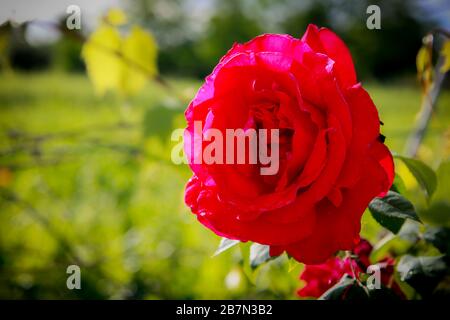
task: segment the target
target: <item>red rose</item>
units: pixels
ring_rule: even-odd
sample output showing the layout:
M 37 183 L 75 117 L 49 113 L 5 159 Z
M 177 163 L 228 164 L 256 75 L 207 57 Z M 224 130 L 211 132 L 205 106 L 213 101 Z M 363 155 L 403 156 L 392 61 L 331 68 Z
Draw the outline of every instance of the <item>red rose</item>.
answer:
M 320 297 L 330 288 L 336 284 L 344 275 L 355 276 L 360 279 L 362 274 L 366 273 L 367 269 L 371 264 L 369 258 L 372 248 L 371 244 L 367 241 L 362 239 L 354 249 L 353 252 L 357 257 L 355 260 L 348 257 L 342 259 L 338 257 L 329 258 L 325 263 L 316 265 L 305 265 L 304 269 L 300 275 L 300 279 L 306 282 L 304 287 L 297 291 L 298 296 L 303 297 Z M 380 282 L 386 287 L 391 288 L 398 297 L 404 299 L 405 297 L 399 286 L 394 280 L 394 270 L 395 260 L 388 257 L 377 263 L 381 273 Z
M 307 282 L 304 287 L 297 291 L 298 296 L 303 297 L 313 297 L 318 298 L 330 288 L 336 284 L 346 274 L 353 278 L 353 273 L 351 265 L 353 263 L 353 269 L 358 273 L 361 271 L 355 262 L 349 258 L 342 259 L 335 257 L 331 257 L 324 264 L 314 265 L 306 265 L 300 276 L 300 280 Z
M 271 246 L 271 255 L 277 255 L 285 251 L 299 261 L 307 263 L 321 263 L 338 250 L 350 249 L 359 241 L 360 219 L 369 202 L 375 197 L 387 191 L 392 183 L 394 174 L 392 156 L 380 139 L 380 122 L 376 108 L 368 94 L 357 81 L 352 59 L 346 45 L 330 30 L 310 25 L 301 40 L 286 35 L 272 34 L 261 35 L 244 44 L 235 44 L 220 61 L 188 107 L 185 113 L 188 124 L 185 134 L 185 150 L 193 175 L 186 187 L 185 200 L 200 222 L 220 236 L 243 241 L 252 241 Z M 279 129 L 279 167 L 276 175 L 262 175 L 260 170 L 265 164 L 239 164 L 199 163 L 196 158 L 212 142 L 205 139 L 206 131 L 213 128 L 225 134 L 226 129 Z M 195 131 L 195 122 L 203 123 L 202 132 Z M 193 147 L 200 140 L 200 150 Z
M 354 247 L 353 252 L 357 257 L 358 255 L 358 263 L 361 268 L 365 270 L 366 269 L 371 265 L 370 260 L 370 255 L 373 249 L 372 245 L 366 240 L 365 239 L 361 239 L 359 243 Z

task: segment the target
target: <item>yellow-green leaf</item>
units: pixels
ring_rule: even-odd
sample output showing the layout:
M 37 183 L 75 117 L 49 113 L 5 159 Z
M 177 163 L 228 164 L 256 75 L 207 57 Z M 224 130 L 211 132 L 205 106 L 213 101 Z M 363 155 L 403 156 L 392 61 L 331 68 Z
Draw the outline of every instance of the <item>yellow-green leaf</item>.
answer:
M 447 40 L 442 47 L 441 51 L 441 55 L 443 56 L 445 60 L 444 63 L 440 69 L 441 72 L 444 73 L 448 72 L 450 69 L 450 40 Z
M 299 264 L 294 258 L 290 257 L 288 259 L 288 270 L 289 274 L 291 272 L 299 266 Z
M 424 44 L 420 49 L 416 57 L 416 64 L 418 77 L 424 92 L 427 92 L 430 87 L 432 83 L 433 74 L 432 65 L 432 51 L 430 47 Z
M 109 90 L 115 91 L 125 96 L 134 94 L 141 90 L 149 78 L 154 77 L 157 73 L 157 48 L 156 41 L 150 33 L 135 25 L 127 37 L 123 37 L 114 26 L 103 23 L 96 32 L 93 32 L 83 47 L 82 54 L 86 64 L 89 78 L 90 78 L 98 94 L 102 95 Z
M 419 74 L 423 73 L 431 61 L 431 58 L 429 54 L 429 50 L 428 47 L 424 46 L 422 46 L 419 50 L 416 57 L 416 64 L 417 70 Z
M 121 87 L 122 91 L 126 94 L 133 94 L 139 91 L 145 84 L 148 77 L 154 77 L 157 73 L 157 47 L 156 42 L 152 35 L 138 26 L 134 26 L 126 39 L 124 40 L 122 49 L 124 60 L 124 66 Z
M 123 66 L 118 54 L 121 48 L 121 37 L 119 33 L 114 27 L 106 25 L 102 25 L 94 32 L 93 32 L 83 47 L 82 52 L 82 56 L 86 64 L 88 75 L 92 82 L 97 93 L 97 94 L 102 95 L 108 90 L 114 90 L 119 87 Z

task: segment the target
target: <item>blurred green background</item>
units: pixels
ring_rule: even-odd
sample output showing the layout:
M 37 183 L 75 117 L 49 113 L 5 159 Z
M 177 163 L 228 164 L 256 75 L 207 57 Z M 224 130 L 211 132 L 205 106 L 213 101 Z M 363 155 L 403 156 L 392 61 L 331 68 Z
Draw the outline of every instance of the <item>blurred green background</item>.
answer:
M 285 32 L 299 37 L 310 23 L 331 27 L 348 43 L 354 57 L 359 77 L 379 108 L 387 145 L 394 151 L 401 153 L 421 105 L 421 90 L 415 79 L 415 57 L 425 33 L 435 27 L 446 27 L 450 10 L 444 1 L 371 1 L 381 6 L 382 30 L 366 29 L 367 1 L 275 1 L 263 0 L 241 1 L 138 0 L 134 1 L 114 1 L 97 10 L 91 20 L 84 21 L 80 35 L 85 36 L 96 28 L 96 22 L 108 7 L 119 6 L 128 14 L 129 23 L 143 26 L 154 34 L 159 46 L 158 65 L 161 75 L 171 87 L 150 80 L 138 94 L 126 97 L 113 92 L 98 96 L 87 76 L 80 54 L 82 42 L 39 21 L 2 25 L 0 35 L 7 35 L 8 40 L 0 52 L 0 298 L 164 299 L 269 298 L 293 299 L 300 284 L 297 278 L 302 265 L 291 265 L 285 256 L 271 261 L 250 275 L 244 269 L 238 247 L 212 258 L 220 239 L 198 223 L 183 203 L 184 186 L 191 173 L 185 165 L 175 166 L 170 159 L 172 129 L 184 127 L 184 109 L 201 84 L 202 80 L 235 41 L 242 42 L 264 32 Z M 445 82 L 436 112 L 418 155 L 433 167 L 450 154 L 450 93 Z M 81 267 L 82 290 L 68 290 L 66 268 L 73 263 Z M 363 222 L 362 235 L 374 241 L 379 235 L 377 226 L 367 214 Z M 64 21 L 65 7 L 59 4 L 54 25 Z

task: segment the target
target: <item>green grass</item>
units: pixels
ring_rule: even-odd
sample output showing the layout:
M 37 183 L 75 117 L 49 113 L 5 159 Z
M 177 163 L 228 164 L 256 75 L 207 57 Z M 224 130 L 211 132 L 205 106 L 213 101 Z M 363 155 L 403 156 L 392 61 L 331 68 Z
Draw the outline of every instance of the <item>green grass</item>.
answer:
M 255 286 L 246 278 L 239 264 L 240 258 L 239 250 L 235 248 L 217 257 L 211 257 L 220 239 L 201 226 L 183 203 L 183 188 L 190 174 L 186 167 L 173 165 L 170 161 L 170 133 L 173 128 L 184 126 L 183 112 L 186 105 L 175 100 L 172 92 L 150 83 L 140 95 L 128 101 L 110 95 L 103 98 L 96 97 L 85 75 L 45 74 L 0 75 L 0 185 L 2 193 L 0 200 L 0 298 L 294 298 L 293 292 L 298 285 L 298 269 L 289 273 L 284 259 L 272 261 L 257 273 Z M 394 151 L 401 152 L 420 105 L 420 91 L 415 87 L 370 84 L 366 87 L 379 108 L 387 143 Z M 439 116 L 434 118 L 421 153 L 427 161 L 434 162 L 432 156 L 440 152 L 443 132 L 448 126 L 450 94 L 443 94 L 439 103 Z M 70 264 L 80 264 L 82 272 L 82 291 L 66 289 L 66 267 Z M 171 85 L 184 96 L 192 97 L 201 82 L 188 80 L 171 80 Z M 234 277 L 240 279 L 235 286 L 228 281 Z M 364 232 L 370 233 L 371 225 L 364 225 Z

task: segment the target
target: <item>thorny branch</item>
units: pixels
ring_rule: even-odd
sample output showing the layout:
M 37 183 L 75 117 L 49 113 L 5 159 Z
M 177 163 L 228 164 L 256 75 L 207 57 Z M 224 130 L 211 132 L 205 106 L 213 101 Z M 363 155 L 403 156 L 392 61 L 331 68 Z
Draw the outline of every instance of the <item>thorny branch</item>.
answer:
M 421 112 L 416 124 L 416 126 L 408 138 L 406 145 L 406 155 L 410 157 L 414 157 L 416 156 L 423 139 L 427 131 L 431 117 L 435 109 L 435 105 L 446 75 L 440 71 L 441 67 L 443 66 L 445 61 L 444 57 L 440 55 L 434 69 L 435 78 L 431 87 L 424 95 L 422 101 Z M 440 28 L 435 28 L 428 34 L 433 40 L 433 35 L 441 35 L 450 40 L 450 31 Z

